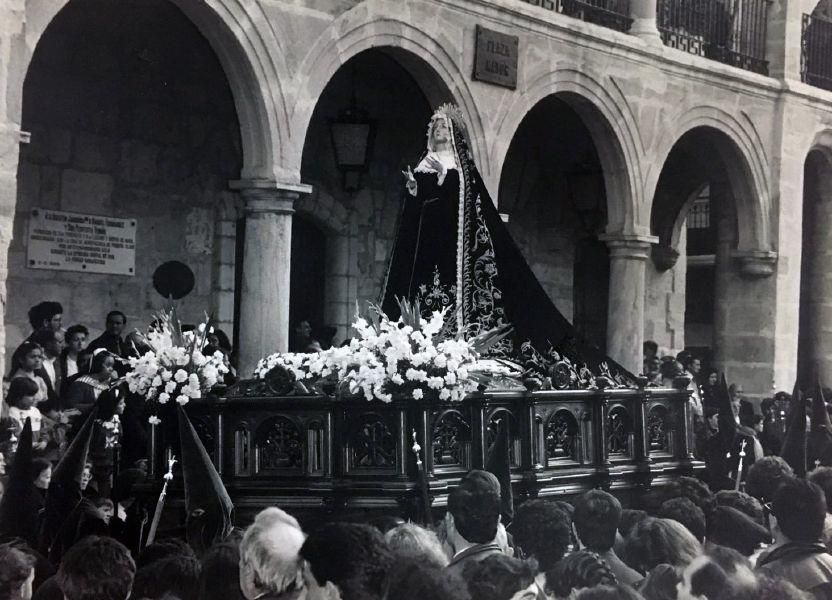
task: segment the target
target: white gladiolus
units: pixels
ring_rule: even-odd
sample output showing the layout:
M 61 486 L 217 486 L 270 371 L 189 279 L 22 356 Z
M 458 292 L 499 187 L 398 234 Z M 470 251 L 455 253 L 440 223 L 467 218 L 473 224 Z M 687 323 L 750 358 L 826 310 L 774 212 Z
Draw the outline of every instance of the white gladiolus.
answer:
M 356 335 L 346 347 L 334 348 L 314 354 L 279 353 L 264 357 L 255 368 L 255 376 L 262 378 L 278 365 L 293 373 L 298 380 L 313 384 L 323 378 L 348 381 L 350 394 L 361 394 L 368 400 L 376 399 L 388 402 L 395 396 L 424 398 L 427 392 L 436 393 L 442 401 L 460 401 L 469 393 L 476 390 L 477 385 L 468 380 L 468 367 L 473 366 L 479 358 L 467 340 L 451 338 L 441 339 L 447 310 L 434 312 L 429 319 L 420 319 L 418 326 L 404 325 L 402 318 L 392 321 L 380 313 L 377 324 L 369 324 L 365 319 L 357 318 L 352 328 Z M 207 367 L 203 371 L 203 378 L 209 372 Z

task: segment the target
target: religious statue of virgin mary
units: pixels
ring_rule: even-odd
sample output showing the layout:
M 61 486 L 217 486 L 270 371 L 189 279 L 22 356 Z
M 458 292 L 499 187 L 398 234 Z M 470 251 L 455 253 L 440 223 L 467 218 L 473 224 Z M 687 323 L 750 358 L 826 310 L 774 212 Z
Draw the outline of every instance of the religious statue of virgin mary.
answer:
M 632 376 L 584 339 L 558 310 L 536 278 L 502 221 L 484 185 L 469 148 L 463 117 L 456 107 L 443 104 L 433 115 L 428 126 L 426 151 L 415 168 L 405 170 L 406 194 L 383 291 L 382 308 L 389 317 L 397 318 L 399 309 L 395 298 L 404 298 L 417 302 L 424 314 L 447 307 L 452 328 L 469 337 L 508 324 L 514 327 L 514 337 L 496 350 L 507 358 L 517 354 L 523 344 L 545 352 L 553 349 L 576 365 L 584 365 L 596 373 Z

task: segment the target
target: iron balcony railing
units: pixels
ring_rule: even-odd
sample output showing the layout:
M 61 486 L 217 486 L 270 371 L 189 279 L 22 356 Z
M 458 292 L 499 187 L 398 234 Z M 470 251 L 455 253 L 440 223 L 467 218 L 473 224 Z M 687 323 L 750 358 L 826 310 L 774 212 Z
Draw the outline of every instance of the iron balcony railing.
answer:
M 768 74 L 768 64 L 765 58 L 768 0 L 657 0 L 657 25 L 665 45 L 757 73 Z
M 801 77 L 802 81 L 816 87 L 832 91 L 832 22 L 826 18 L 804 14 L 803 19 L 801 65 Z
M 522 0 L 523 2 L 588 22 L 619 31 L 624 32 L 628 31 L 632 23 L 630 16 L 629 0 Z

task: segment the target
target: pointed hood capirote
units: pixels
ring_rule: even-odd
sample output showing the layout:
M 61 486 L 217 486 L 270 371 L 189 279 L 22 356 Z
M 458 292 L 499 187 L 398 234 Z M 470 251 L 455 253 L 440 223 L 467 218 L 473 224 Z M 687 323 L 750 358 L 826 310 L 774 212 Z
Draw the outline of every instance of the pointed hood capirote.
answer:
M 829 415 L 821 383 L 818 381 L 815 392 L 812 399 L 811 424 L 811 430 L 814 431 L 822 429 L 828 432 L 832 433 L 832 422 Z
M 807 442 L 807 467 L 812 469 L 816 464 L 826 466 L 832 465 L 832 427 L 821 383 L 818 381 L 812 400 L 810 420 L 810 429 Z
M 198 554 L 208 549 L 213 543 L 226 537 L 233 529 L 233 503 L 219 475 L 183 407 L 177 405 L 181 457 L 185 496 L 187 532 L 188 541 Z
M 97 408 L 93 408 L 54 470 L 46 496 L 44 508 L 44 517 L 42 522 L 39 545 L 42 552 L 49 553 L 51 545 L 63 525 L 64 521 L 76 507 L 83 497 L 81 489 L 81 479 L 83 471 L 88 459 L 89 449 L 94 429 L 94 423 L 97 416 Z
M 33 434 L 31 420 L 27 418 L 19 436 L 17 449 L 10 472 L 6 491 L 0 503 L 0 538 L 5 539 L 16 537 L 21 538 L 34 545 L 37 532 L 37 524 L 39 504 L 36 500 L 37 492 L 34 485 L 33 448 Z
M 781 452 L 781 456 L 792 468 L 796 476 L 804 477 L 806 473 L 806 461 L 807 457 L 806 446 L 806 415 L 804 399 L 796 381 L 790 405 L 787 428 Z

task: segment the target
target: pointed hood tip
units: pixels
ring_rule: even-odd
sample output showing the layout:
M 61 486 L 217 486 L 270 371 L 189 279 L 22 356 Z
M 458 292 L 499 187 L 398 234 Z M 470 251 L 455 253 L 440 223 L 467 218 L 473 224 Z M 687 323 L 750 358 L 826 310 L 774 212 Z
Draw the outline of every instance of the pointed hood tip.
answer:
M 812 431 L 823 428 L 832 434 L 832 423 L 828 412 L 821 382 L 818 379 L 814 396 L 812 399 L 811 425 Z
M 186 412 L 182 406 L 178 405 L 177 410 L 180 441 L 181 463 L 185 493 L 186 510 L 189 520 L 199 509 L 207 513 L 207 521 L 219 524 L 218 530 L 213 533 L 213 538 L 222 538 L 228 535 L 233 527 L 233 517 L 234 505 L 219 475 Z
M 805 407 L 798 380 L 793 387 L 793 393 L 790 405 L 787 428 L 780 455 L 792 468 L 795 474 L 800 477 L 806 476 L 807 468 L 807 444 Z
M 85 420 L 61 459 L 56 466 L 53 472 L 52 481 L 58 482 L 62 484 L 70 484 L 75 480 L 80 484 L 80 477 L 84 467 L 88 460 L 89 449 L 92 438 L 94 423 L 98 413 L 98 408 L 94 407 Z

